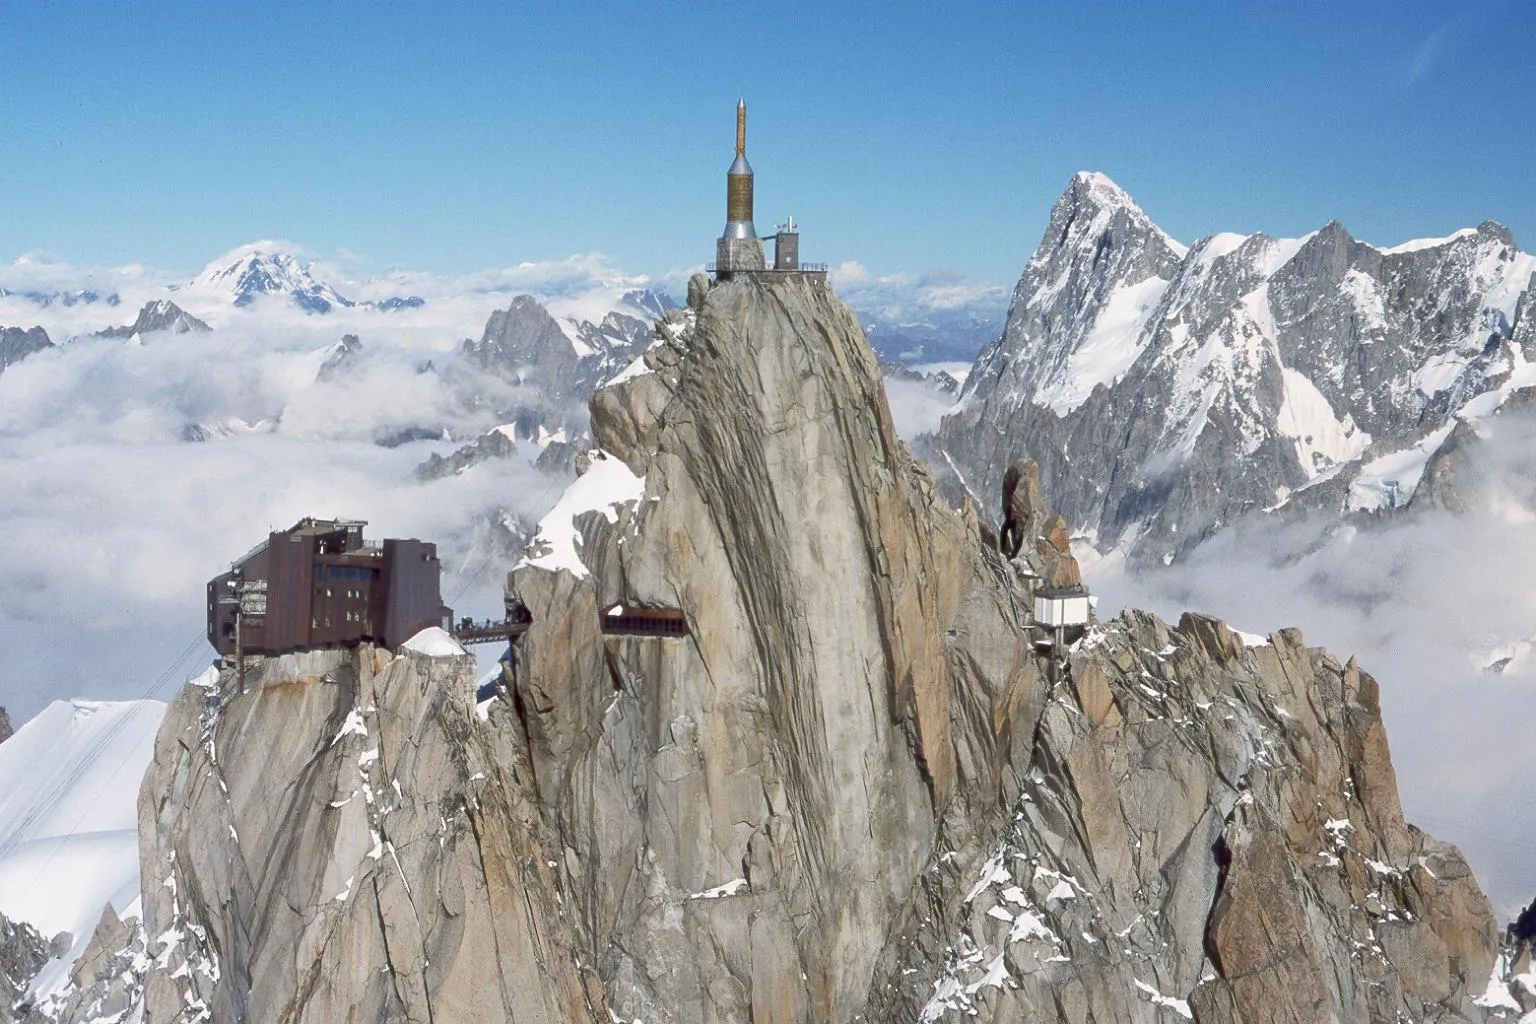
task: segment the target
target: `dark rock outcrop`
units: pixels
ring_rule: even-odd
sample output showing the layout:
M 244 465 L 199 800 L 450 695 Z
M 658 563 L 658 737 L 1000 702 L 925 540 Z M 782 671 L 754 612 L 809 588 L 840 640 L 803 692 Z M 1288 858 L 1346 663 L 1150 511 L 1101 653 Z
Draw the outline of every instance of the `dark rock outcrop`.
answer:
M 491 459 L 503 459 L 516 456 L 518 448 L 510 428 L 496 428 L 462 446 L 446 457 L 434 453 L 414 470 L 413 475 L 416 480 L 424 482 L 461 474 L 472 467 Z
M 19 1018 L 13 1012 L 32 980 L 50 957 L 49 944 L 35 929 L 23 922 L 12 921 L 0 913 L 0 1021 L 11 1021 Z

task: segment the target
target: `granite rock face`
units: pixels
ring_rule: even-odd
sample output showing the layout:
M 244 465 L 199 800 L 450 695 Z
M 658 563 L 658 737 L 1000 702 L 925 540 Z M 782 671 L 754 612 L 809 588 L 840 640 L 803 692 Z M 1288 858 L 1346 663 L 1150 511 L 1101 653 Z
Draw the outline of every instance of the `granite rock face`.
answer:
M 1193 1005 L 1208 1019 L 1476 1019 L 1497 946 L 1489 909 L 1457 852 L 1403 823 L 1371 678 L 1282 632 L 1270 643 L 1237 637 L 1216 620 L 1188 617 L 1173 629 L 1147 615 L 1094 626 L 1064 661 L 1038 655 L 1025 621 L 1035 586 L 1074 580 L 1063 523 L 1046 508 L 1031 465 L 1019 466 L 1009 507 L 1030 540 L 1010 562 L 990 549 L 974 516 L 944 512 L 925 473 L 892 438 L 869 353 L 816 282 L 747 280 L 691 289 L 691 308 L 666 320 L 644 373 L 593 396 L 594 436 L 644 486 L 637 496 L 574 517 L 580 567 L 550 573 L 548 555 L 515 572 L 509 587 L 534 618 L 514 677 L 541 805 L 562 846 L 568 887 L 587 896 L 575 924 L 618 1018 L 650 1021 L 1035 1019 L 1146 1020 Z M 692 630 L 689 640 L 603 636 L 593 620 L 612 605 L 680 608 Z
M 249 667 L 244 695 L 227 671 L 212 691 L 189 687 L 169 709 L 140 804 L 145 923 L 151 965 L 143 980 L 143 1003 L 152 1021 L 378 1021 L 383 1020 L 564 1021 L 589 1019 L 587 981 L 567 937 L 559 889 L 548 878 L 553 855 L 537 841 L 537 815 L 514 778 L 518 756 L 475 718 L 473 658 L 365 648 L 354 651 L 320 651 L 261 660 Z
M 0 742 L 3 742 L 13 734 L 12 724 L 4 707 L 0 707 Z
M 1043 484 L 1065 515 L 1102 549 L 1122 545 L 1136 561 L 1170 560 L 1242 515 L 1323 508 L 1335 515 L 1389 510 L 1410 504 L 1430 462 L 1459 423 L 1475 424 L 1536 383 L 1536 335 L 1530 318 L 1536 258 L 1519 250 L 1507 230 L 1492 222 L 1439 239 L 1383 249 L 1355 240 L 1336 221 L 1299 240 L 1217 233 L 1186 249 L 1169 239 L 1125 193 L 1101 174 L 1079 173 L 1054 207 L 1047 231 L 1017 286 L 1003 335 L 980 354 L 966 383 L 962 406 L 923 447 L 936 464 L 959 468 L 944 484 L 953 494 L 994 488 L 1021 442 L 1040 463 Z M 1457 497 L 1441 486 L 1430 500 L 1453 504 Z
M 997 1020 L 1482 1020 L 1511 973 L 1486 903 L 1458 853 L 1404 822 L 1372 677 L 1283 631 L 1265 641 L 1192 614 L 1173 626 L 1141 612 L 1076 631 L 1059 650 L 1028 619 L 1037 587 L 1074 580 L 1078 567 L 1032 463 L 1012 463 L 1005 510 L 1021 541 L 1004 554 L 970 507 L 954 512 L 893 430 L 876 360 L 853 316 L 815 276 L 741 276 L 718 286 L 695 278 L 688 308 L 667 312 L 642 363 L 592 396 L 595 450 L 508 580 L 508 601 L 531 618 L 495 698 L 476 714 L 470 658 L 365 648 L 268 658 L 251 669 L 243 695 L 227 671 L 209 691 L 191 687 L 170 707 L 140 802 L 146 946 L 140 996 L 151 1020 L 741 1022 Z

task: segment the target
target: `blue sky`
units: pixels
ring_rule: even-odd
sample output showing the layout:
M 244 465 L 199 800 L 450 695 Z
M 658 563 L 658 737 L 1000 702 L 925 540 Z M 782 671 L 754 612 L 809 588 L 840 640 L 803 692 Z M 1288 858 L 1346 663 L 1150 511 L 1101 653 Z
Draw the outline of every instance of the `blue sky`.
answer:
M 1168 232 L 1186 242 L 1219 229 L 1298 235 L 1337 217 L 1358 237 L 1384 245 L 1498 219 L 1536 246 L 1536 139 L 1528 129 L 1536 78 L 1528 53 L 1536 22 L 1525 4 L 1334 3 L 980 4 L 551 5 L 547 14 L 516 5 L 29 4 L 0 0 L 0 260 L 34 250 L 77 264 L 141 263 L 189 271 L 234 246 L 261 238 L 290 239 L 320 256 L 353 255 L 368 269 L 399 267 L 452 273 L 600 250 L 630 271 L 660 274 L 709 259 L 722 222 L 736 96 L 749 100 L 759 231 L 792 212 L 803 225 L 803 259 L 861 262 L 877 273 L 954 273 L 974 282 L 1012 283 L 1038 242 L 1052 202 L 1077 168 L 1099 169 L 1119 181 Z

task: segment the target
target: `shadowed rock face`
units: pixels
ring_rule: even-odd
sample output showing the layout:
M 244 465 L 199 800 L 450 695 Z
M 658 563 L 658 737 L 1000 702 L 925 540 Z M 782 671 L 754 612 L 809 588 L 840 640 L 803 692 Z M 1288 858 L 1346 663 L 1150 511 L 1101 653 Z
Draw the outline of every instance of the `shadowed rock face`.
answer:
M 3 742 L 13 734 L 13 728 L 7 712 L 4 707 L 0 707 L 0 742 Z
M 1489 909 L 1457 852 L 1404 823 L 1371 677 L 1282 631 L 1264 642 L 1192 614 L 1173 627 L 1145 613 L 1093 625 L 1069 651 L 1037 654 L 1026 617 L 1038 582 L 1071 579 L 1077 568 L 1028 464 L 1016 473 L 1009 514 L 1026 532 L 1012 561 L 997 552 L 970 510 L 951 512 L 893 432 L 875 359 L 851 315 L 817 279 L 741 277 L 721 286 L 695 279 L 688 308 L 664 316 L 643 368 L 592 397 L 597 453 L 528 561 L 507 582 L 534 620 L 487 720 L 473 714 L 470 660 L 367 649 L 272 658 L 251 672 L 249 693 L 217 700 L 192 687 L 170 708 L 141 801 L 150 1020 L 399 1020 L 748 1022 L 993 1020 L 1148 1021 L 1189 1012 L 1211 1021 L 1479 1019 L 1497 945 Z M 599 625 L 611 605 L 681 609 L 687 636 L 611 635 Z M 610 475 L 636 484 L 569 508 Z M 578 560 L 553 557 L 560 528 L 575 531 Z

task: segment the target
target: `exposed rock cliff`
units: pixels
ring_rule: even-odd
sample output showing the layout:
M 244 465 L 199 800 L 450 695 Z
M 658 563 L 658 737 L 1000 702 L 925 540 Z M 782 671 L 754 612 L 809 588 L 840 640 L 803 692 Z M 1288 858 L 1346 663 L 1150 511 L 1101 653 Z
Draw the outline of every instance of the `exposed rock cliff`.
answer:
M 1077 568 L 1028 466 L 1018 467 L 1009 511 L 1025 542 L 1006 560 L 969 511 L 951 512 L 893 432 L 875 358 L 852 316 L 817 278 L 741 276 L 725 285 L 693 281 L 688 309 L 668 313 L 644 362 L 592 398 L 595 451 L 509 580 L 509 594 L 532 615 L 501 698 L 475 716 L 469 658 L 365 650 L 272 658 L 252 673 L 246 695 L 188 690 L 170 709 L 141 802 L 150 1020 L 739 1022 L 996 1020 L 1151 1021 L 1169 1013 L 1215 1021 L 1477 1019 L 1497 963 L 1492 916 L 1458 853 L 1404 823 L 1370 676 L 1283 632 L 1264 642 L 1191 615 L 1174 627 L 1141 613 L 1091 627 L 1067 652 L 1039 652 L 1027 618 L 1037 581 L 1070 582 Z M 648 608 L 681 611 L 686 636 L 626 628 Z

